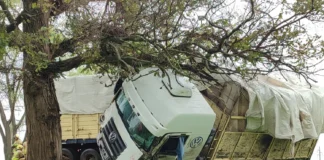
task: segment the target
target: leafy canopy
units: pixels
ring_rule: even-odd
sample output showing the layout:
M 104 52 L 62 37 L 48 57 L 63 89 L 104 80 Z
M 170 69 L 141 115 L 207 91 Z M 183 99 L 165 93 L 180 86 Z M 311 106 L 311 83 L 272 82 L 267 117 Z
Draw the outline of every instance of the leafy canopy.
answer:
M 29 55 L 29 63 L 35 66 L 38 74 L 61 73 L 82 66 L 86 70 L 98 73 L 111 73 L 125 76 L 134 73 L 141 67 L 154 66 L 164 69 L 171 68 L 179 73 L 195 79 L 214 81 L 212 74 L 238 74 L 244 77 L 252 78 L 258 74 L 266 74 L 276 71 L 294 72 L 308 79 L 310 74 L 316 73 L 314 66 L 323 60 L 323 43 L 320 36 L 309 33 L 306 26 L 312 22 L 320 23 L 323 18 L 323 0 L 297 0 L 293 1 L 281 0 L 215 0 L 115 0 L 92 2 L 67 0 L 61 1 L 39 0 L 32 3 L 32 8 L 48 14 L 48 24 L 43 27 L 35 33 L 22 33 L 16 26 L 23 21 L 27 22 L 34 16 L 24 9 L 14 20 L 12 14 L 6 12 L 6 3 L 0 0 L 3 11 L 0 32 L 0 56 L 6 53 L 6 47 L 18 48 Z

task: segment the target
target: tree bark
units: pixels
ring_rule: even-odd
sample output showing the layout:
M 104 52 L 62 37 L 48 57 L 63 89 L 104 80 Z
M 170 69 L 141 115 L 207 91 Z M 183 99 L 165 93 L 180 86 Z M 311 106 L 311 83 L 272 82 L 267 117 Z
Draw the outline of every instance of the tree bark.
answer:
M 12 141 L 12 133 L 11 131 L 9 122 L 6 120 L 6 116 L 4 110 L 4 109 L 1 102 L 0 103 L 0 115 L 3 126 L 3 128 L 0 128 L 0 135 L 2 139 L 4 145 L 3 146 L 3 150 L 5 154 L 5 160 L 11 160 L 12 154 L 11 155 L 12 151 L 11 149 Z
M 4 146 L 5 160 L 11 160 L 12 156 L 11 139 L 10 132 L 9 135 L 6 136 L 6 141 L 4 141 L 4 145 L 3 148 Z
M 24 52 L 24 70 L 23 83 L 26 119 L 26 130 L 28 141 L 27 159 L 32 160 L 62 160 L 61 141 L 61 133 L 60 120 L 59 107 L 55 91 L 53 77 L 52 73 L 37 73 L 34 66 L 30 63 L 31 53 Z M 42 5 L 47 0 L 23 0 L 24 10 L 30 15 L 34 15 L 27 21 L 23 23 L 23 31 L 26 33 L 36 33 L 43 27 L 48 27 L 49 24 L 50 12 L 45 10 Z M 38 44 L 39 51 L 51 55 L 49 48 L 46 44 L 41 45 Z M 38 54 L 38 51 L 33 51 L 33 54 Z M 40 8 L 36 8 L 36 7 L 39 3 Z
M 27 153 L 27 159 L 34 160 L 61 160 L 61 133 L 60 120 L 59 107 L 56 96 L 55 91 L 53 79 L 48 76 L 38 76 L 34 75 L 30 76 L 26 75 L 24 77 L 24 89 L 26 113 L 27 135 L 28 140 L 27 144 L 28 148 Z M 28 69 L 29 67 L 25 68 Z

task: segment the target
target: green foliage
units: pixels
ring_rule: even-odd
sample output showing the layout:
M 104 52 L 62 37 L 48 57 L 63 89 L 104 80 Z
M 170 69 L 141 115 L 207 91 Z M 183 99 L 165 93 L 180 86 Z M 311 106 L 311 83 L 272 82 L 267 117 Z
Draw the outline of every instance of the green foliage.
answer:
M 7 52 L 8 40 L 6 32 L 0 32 L 0 60 L 3 60 L 3 58 L 6 54 Z
M 97 14 L 93 6 L 79 5 L 69 0 L 62 0 L 62 4 L 70 7 L 64 7 L 66 17 L 65 28 L 58 30 L 58 26 L 52 25 L 57 17 L 51 18 L 50 11 L 57 11 L 56 6 L 45 1 L 35 1 L 30 4 L 32 9 L 45 13 L 43 21 L 48 23 L 32 34 L 15 31 L 15 32 L 0 34 L 0 46 L 8 46 L 9 42 L 13 48 L 18 48 L 29 55 L 29 63 L 35 66 L 35 71 L 47 73 L 51 72 L 59 73 L 83 66 L 70 75 L 96 73 L 131 74 L 142 67 L 155 66 L 162 68 L 171 68 L 192 78 L 197 76 L 202 77 L 210 77 L 210 73 L 225 74 L 238 74 L 244 77 L 252 77 L 257 74 L 267 74 L 274 71 L 287 71 L 296 72 L 307 78 L 312 66 L 307 60 L 321 59 L 323 55 L 322 48 L 323 44 L 318 36 L 313 36 L 309 34 L 304 23 L 306 20 L 310 22 L 323 18 L 323 0 L 313 0 L 290 2 L 284 0 L 268 1 L 239 1 L 237 6 L 225 1 L 215 1 L 205 0 L 199 1 L 177 0 L 155 0 L 151 1 L 145 0 L 121 0 L 107 1 L 105 13 Z M 25 22 L 29 23 L 32 19 L 27 18 Z M 5 53 L 5 49 L 0 49 L 0 53 Z M 78 60 L 71 62 L 74 57 Z M 113 11 L 110 7 L 115 7 Z M 274 9 L 277 13 L 272 12 Z

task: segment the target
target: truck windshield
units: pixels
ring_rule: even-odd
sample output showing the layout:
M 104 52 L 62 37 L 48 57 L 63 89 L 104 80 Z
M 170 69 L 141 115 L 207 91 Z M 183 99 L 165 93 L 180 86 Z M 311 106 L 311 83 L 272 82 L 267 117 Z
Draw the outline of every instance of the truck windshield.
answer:
M 150 133 L 150 132 L 139 119 L 135 112 L 133 111 L 131 106 L 125 96 L 124 92 L 122 90 L 117 99 L 117 105 L 118 107 L 120 112 L 119 112 L 123 122 L 131 137 L 135 142 L 135 143 L 146 151 L 148 151 L 155 137 L 155 136 Z

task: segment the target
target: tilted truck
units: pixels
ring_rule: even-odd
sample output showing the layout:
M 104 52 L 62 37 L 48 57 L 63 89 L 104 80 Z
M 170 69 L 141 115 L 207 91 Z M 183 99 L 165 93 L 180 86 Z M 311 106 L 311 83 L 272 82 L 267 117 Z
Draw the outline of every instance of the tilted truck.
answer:
M 100 93 L 103 97 L 108 94 L 108 98 L 104 99 L 100 109 L 93 109 L 98 100 L 90 104 L 91 114 L 83 114 L 87 111 L 78 111 L 78 107 L 74 107 L 69 111 L 62 111 L 62 121 L 63 147 L 66 153 L 72 152 L 77 157 L 84 152 L 83 157 L 98 159 L 99 151 L 103 160 L 114 159 L 120 160 L 129 159 L 133 160 L 144 159 L 176 159 L 177 155 L 183 155 L 183 159 L 189 160 L 196 159 L 278 159 L 309 158 L 316 143 L 316 138 L 308 138 L 298 139 L 287 136 L 278 136 L 276 131 L 273 135 L 270 129 L 264 124 L 270 124 L 265 115 L 253 116 L 256 111 L 251 109 L 251 95 L 244 88 L 236 83 L 225 83 L 221 86 L 214 86 L 209 89 L 197 88 L 183 77 L 177 76 L 170 72 L 163 78 L 148 73 L 155 69 L 145 69 L 138 74 L 116 85 L 115 92 L 113 87 L 105 88 L 103 83 L 95 82 L 101 85 L 101 92 L 94 90 L 93 95 Z M 65 97 L 57 92 L 60 105 L 65 101 L 61 99 Z M 75 83 L 78 78 L 69 78 L 74 80 L 74 85 L 69 84 L 68 86 L 74 86 L 83 85 Z M 81 103 L 88 98 L 77 98 Z M 96 145 L 92 142 L 98 133 Z M 106 110 L 101 114 L 94 111 Z M 64 88 L 63 82 L 59 88 Z M 93 117 L 92 121 L 86 119 Z M 84 95 L 89 91 L 83 91 Z M 83 110 L 87 107 L 79 107 Z M 115 98 L 111 98 L 116 93 Z M 301 117 L 300 122 L 304 121 Z

